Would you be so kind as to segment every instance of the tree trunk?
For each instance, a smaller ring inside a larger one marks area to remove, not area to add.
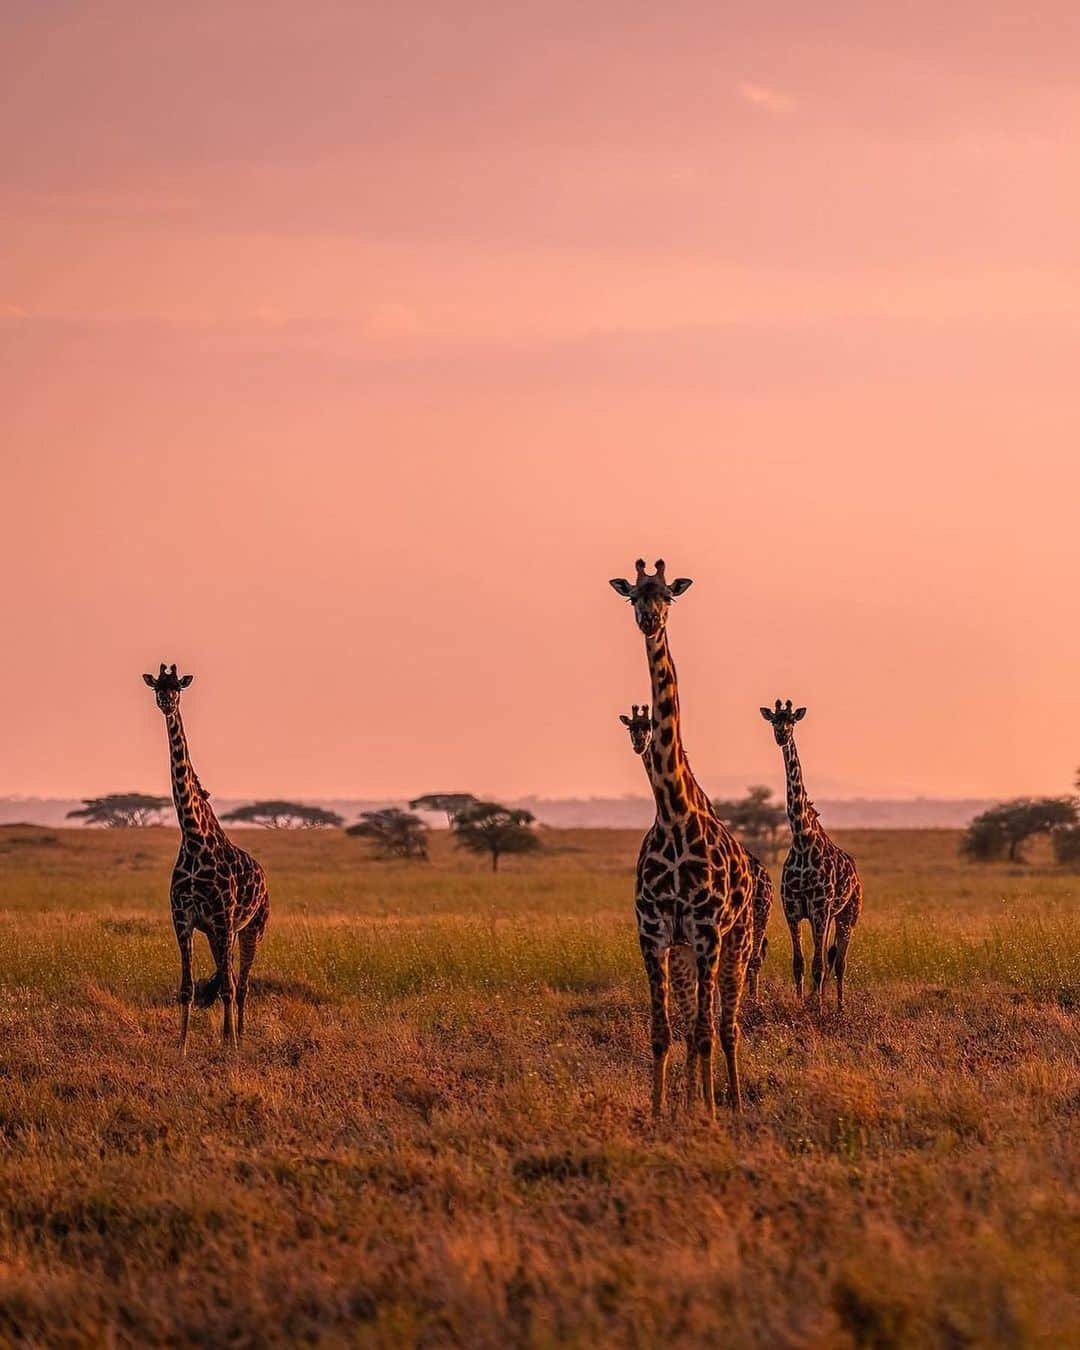
[[[499,853],[498,849],[492,849],[492,869],[495,873],[498,869],[498,865]]]

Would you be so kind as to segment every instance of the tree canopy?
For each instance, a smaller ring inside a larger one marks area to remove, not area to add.
[[[222,816],[223,821],[253,824],[268,828],[304,828],[339,827],[344,824],[344,817],[332,810],[288,801],[269,800],[259,801],[238,807]]]
[[[535,818],[528,810],[510,808],[494,802],[475,801],[462,809],[455,817],[453,827],[455,841],[458,846],[478,854],[490,854],[493,871],[497,870],[500,857],[505,854],[534,851],[540,847],[540,841],[532,828]]]
[[[961,841],[961,851],[964,856],[979,861],[1006,859],[1011,862],[1024,862],[1023,845],[1038,835],[1053,834],[1078,824],[1078,802],[1070,797],[1052,798],[1023,798],[1003,803],[982,813],[971,821]]]
[[[346,829],[347,835],[368,840],[375,846],[375,856],[382,859],[395,858],[426,860],[428,827],[419,816],[395,807],[362,812],[359,821]]]
[[[455,820],[462,810],[477,800],[473,794],[457,792],[459,793],[431,793],[425,794],[409,802],[410,809],[445,813],[448,824],[452,829]]]
[[[106,795],[98,798],[85,799],[82,807],[67,811],[67,818],[83,818],[88,825],[100,825],[108,828],[135,827],[161,823],[160,814],[171,805],[171,798],[131,792]]]
[[[748,788],[746,796],[738,799],[718,799],[713,802],[713,808],[723,823],[738,834],[747,847],[771,860],[775,859],[779,849],[782,831],[786,821],[786,807],[774,798],[773,789],[763,785],[755,785]]]

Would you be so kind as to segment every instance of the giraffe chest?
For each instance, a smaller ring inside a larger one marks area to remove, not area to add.
[[[191,917],[198,927],[210,932],[224,923],[236,929],[245,926],[258,910],[265,897],[265,877],[259,864],[245,852],[228,843],[221,847],[217,842],[185,841],[179,853],[172,877],[171,896],[173,910]]]
[[[850,858],[827,840],[816,838],[792,847],[785,862],[782,877],[782,892],[785,909],[790,916],[812,918],[816,912],[826,908],[833,909],[846,901],[850,887],[849,873],[854,873]]]
[[[645,836],[639,856],[638,869],[638,889],[653,898],[667,902],[710,887],[717,861],[716,852],[707,830],[695,821],[658,824]]]

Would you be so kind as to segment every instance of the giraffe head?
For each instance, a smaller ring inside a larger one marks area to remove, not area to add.
[[[629,718],[626,714],[620,715],[620,720],[628,730],[632,747],[635,753],[639,755],[644,755],[648,748],[652,737],[652,722],[648,705],[632,705],[632,714]]]
[[[807,711],[805,707],[794,708],[790,699],[784,704],[777,698],[774,708],[760,707],[762,717],[772,724],[776,743],[782,747],[790,743],[792,738],[795,724],[805,716]]]
[[[144,682],[155,691],[157,705],[163,713],[167,714],[177,711],[179,704],[180,692],[191,684],[194,677],[190,675],[178,676],[176,664],[168,668],[162,663],[157,677],[147,674],[143,675]]]
[[[665,576],[665,564],[662,559],[656,561],[654,575],[647,574],[644,560],[638,559],[635,564],[636,574],[634,583],[622,578],[612,579],[609,583],[616,592],[630,601],[634,608],[635,619],[640,630],[648,637],[656,637],[665,627],[670,606],[674,599],[685,592],[693,584],[690,578],[677,578],[669,583]]]

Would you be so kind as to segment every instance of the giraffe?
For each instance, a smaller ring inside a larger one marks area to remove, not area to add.
[[[721,988],[720,1040],[728,1073],[728,1102],[733,1111],[742,1110],[738,1064],[739,1010],[752,943],[752,881],[746,852],[717,817],[707,795],[692,775],[683,747],[677,681],[666,634],[671,603],[693,583],[685,577],[666,582],[664,560],[657,560],[652,576],[639,558],[634,583],[622,578],[611,579],[611,587],[633,604],[636,624],[644,636],[652,690],[652,737],[648,752],[657,811],[655,822],[643,839],[638,859],[635,906],[640,947],[650,988],[653,1065],[652,1111],[655,1118],[664,1111],[670,1040],[668,949],[679,942],[692,947],[697,975],[696,1009],[686,1085],[687,1106],[692,1105],[698,1066],[706,1115],[716,1120],[713,1076],[714,1010],[718,980]]]
[[[746,853],[750,867],[753,889],[753,938],[752,951],[747,969],[747,992],[752,1000],[757,1000],[759,975],[768,947],[767,928],[774,897],[773,883],[768,868],[747,848]],[[632,705],[632,716],[620,715],[620,720],[629,732],[632,749],[642,758],[651,786],[653,782],[651,759],[646,753],[652,738],[652,722],[648,705]],[[673,948],[669,963],[673,993],[685,1022],[687,1016],[684,989],[684,970],[688,969],[691,978],[696,982],[692,964],[682,958],[689,955],[689,949],[680,945]]]
[[[172,917],[181,957],[179,1050],[186,1053],[192,999],[201,1007],[210,1007],[220,994],[224,1006],[223,1039],[232,1048],[243,1035],[249,972],[269,918],[269,900],[264,872],[258,862],[228,839],[192,766],[180,712],[180,692],[192,683],[193,675],[177,676],[177,667],[161,664],[158,676],[143,674],[144,682],[154,690],[157,705],[165,717],[170,753],[173,796],[182,837],[170,889]],[[192,975],[192,948],[195,929],[206,934],[217,970],[213,978],[194,985]],[[239,970],[234,970],[233,943],[239,946]],[[235,1027],[233,1017],[234,998],[236,1007]]]
[[[790,699],[783,706],[778,698],[773,709],[761,707],[761,716],[772,725],[776,742],[782,749],[786,773],[787,807],[793,842],[784,864],[781,882],[781,903],[792,940],[793,972],[797,994],[802,997],[804,968],[799,929],[803,918],[810,922],[813,940],[812,975],[818,1010],[823,1006],[823,985],[828,969],[834,970],[837,982],[837,1008],[842,1014],[844,977],[848,947],[862,908],[862,887],[854,859],[830,840],[812,803],[808,800],[794,737],[794,725],[806,715],[806,707],[794,708]],[[825,953],[830,926],[834,927],[835,941]]]

